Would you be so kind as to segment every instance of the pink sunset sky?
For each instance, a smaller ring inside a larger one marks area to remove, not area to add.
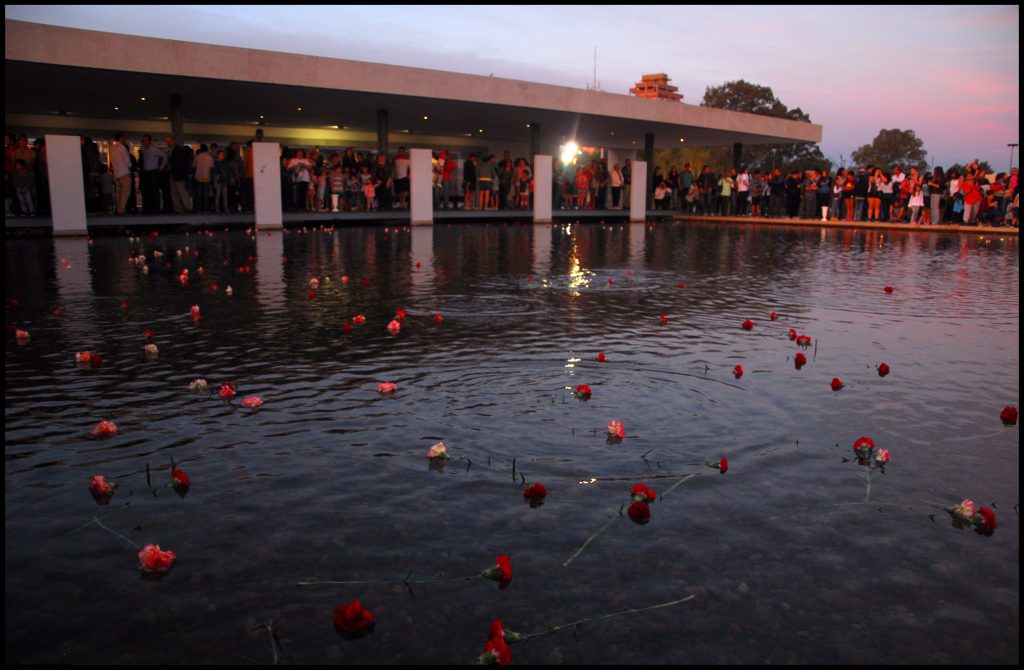
[[[597,80],[604,91],[623,93],[645,72],[668,72],[688,103],[699,104],[706,88],[738,79],[770,87],[789,108],[799,107],[824,128],[822,151],[837,163],[886,128],[914,129],[936,166],[981,159],[1004,171],[1010,162],[1009,144],[1019,141],[1019,6],[1011,6],[713,6],[375,6],[169,6],[5,6],[6,18],[88,29],[489,75],[582,88],[594,81],[594,47],[597,51]]]

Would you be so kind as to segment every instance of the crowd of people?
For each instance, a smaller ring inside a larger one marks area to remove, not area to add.
[[[839,169],[833,174],[827,169],[751,172],[745,166],[716,173],[707,165],[696,174],[687,163],[682,169],[653,167],[649,205],[656,210],[673,210],[689,214],[908,223],[915,224],[1018,225],[1018,169],[1005,173],[984,173],[976,160],[963,170],[904,171],[873,166]],[[98,143],[88,136],[80,138],[86,212],[107,214],[208,212],[223,213],[254,211],[253,143],[263,141],[262,127],[247,143],[181,145],[169,134],[161,148],[146,134],[136,147],[118,133],[105,146],[105,158]],[[404,146],[394,156],[353,150],[327,151],[281,147],[281,195],[285,212],[331,212],[405,209],[409,207],[411,159]],[[472,153],[464,160],[440,150],[432,158],[432,189],[435,209],[494,210],[531,210],[535,187],[533,171],[527,158]],[[552,206],[562,209],[623,209],[631,199],[632,163],[627,158],[622,165],[595,159],[563,164],[555,161],[552,176]],[[5,133],[5,210],[8,215],[48,215],[50,189],[45,140]]]
[[[716,174],[707,165],[696,175],[688,164],[679,172],[672,165],[666,174],[657,165],[653,172],[651,198],[654,209],[673,209],[692,214],[880,222],[896,222],[923,225],[949,223],[969,225],[1019,225],[1018,169],[1013,167],[1009,173],[984,173],[976,160],[963,169],[920,171],[914,166],[906,174],[898,166],[890,169],[869,165],[859,168],[840,168],[833,175],[828,169],[794,170],[784,174],[779,168],[769,172],[751,172],[744,166]]]

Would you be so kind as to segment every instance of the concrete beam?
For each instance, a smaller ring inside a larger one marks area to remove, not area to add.
[[[534,223],[548,223],[552,221],[552,176],[553,170],[552,155],[534,155],[534,188],[533,217]]]
[[[87,225],[82,165],[81,142],[79,136],[45,135],[47,153],[51,208],[54,235],[87,235]]]
[[[265,142],[253,142],[251,148],[254,153],[254,165],[255,221],[257,228],[264,228],[279,229],[283,227],[283,218],[281,196],[281,181],[280,148],[277,143]]]
[[[412,225],[433,224],[433,206],[432,153],[431,149],[411,149],[410,154],[411,161],[410,170],[410,220]]]

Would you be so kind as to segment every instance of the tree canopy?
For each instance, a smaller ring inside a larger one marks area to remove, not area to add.
[[[854,151],[851,157],[855,164],[862,166],[869,164],[888,169],[898,166],[904,169],[915,167],[923,170],[928,168],[926,157],[927,153],[923,147],[923,140],[917,137],[913,130],[887,129],[882,129],[870,144],[864,145]]]
[[[741,79],[706,89],[701,106],[758,114],[802,122],[811,122],[810,117],[798,107],[790,109],[776,97],[771,88],[747,82]],[[744,145],[740,161],[756,171],[767,171],[777,166],[784,172],[796,169],[831,168],[831,162],[822,153],[818,144],[791,144]],[[731,148],[727,148],[725,156],[718,168],[731,166],[732,159]]]

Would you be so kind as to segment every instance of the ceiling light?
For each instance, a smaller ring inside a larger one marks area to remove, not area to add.
[[[684,138],[680,138],[679,140],[681,143],[685,141],[685,139]]]
[[[424,121],[429,120],[429,116],[427,115],[425,115],[422,117]]]
[[[299,112],[303,112],[302,107],[297,107],[297,111]]]
[[[146,102],[146,98],[144,97],[140,97],[140,101]]]
[[[119,107],[117,106],[115,106],[114,109],[115,111],[119,111]]]
[[[529,123],[527,123],[526,126],[526,128],[531,128],[531,124]]]

